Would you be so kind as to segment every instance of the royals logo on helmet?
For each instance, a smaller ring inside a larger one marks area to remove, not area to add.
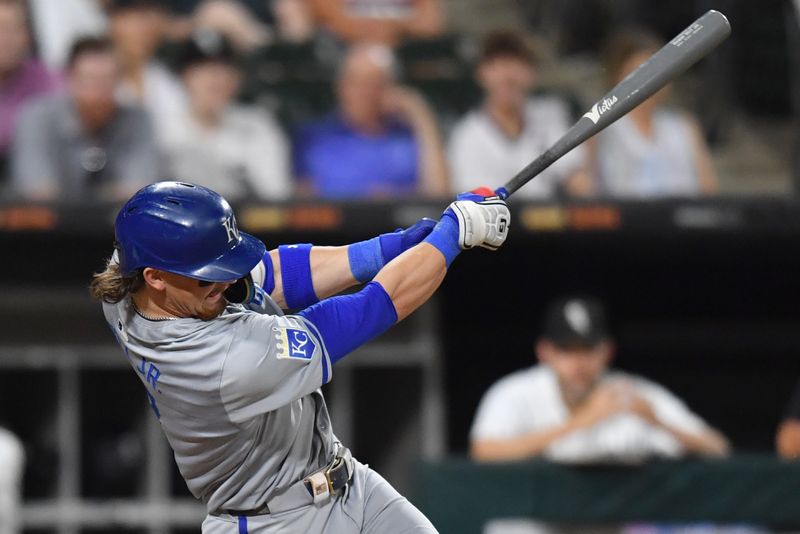
[[[232,215],[224,220],[222,224],[227,233],[229,243],[231,242],[238,241],[240,237],[238,228],[237,228],[235,219]]]

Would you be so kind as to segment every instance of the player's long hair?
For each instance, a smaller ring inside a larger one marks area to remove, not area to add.
[[[95,273],[89,287],[90,296],[94,299],[103,301],[109,303],[117,303],[124,299],[129,294],[133,293],[143,286],[144,280],[141,269],[137,271],[134,275],[126,277],[122,276],[118,263],[113,256],[107,260],[105,270]]]

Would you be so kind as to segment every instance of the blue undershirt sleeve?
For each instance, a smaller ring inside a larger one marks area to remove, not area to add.
[[[370,282],[358,293],[328,298],[297,313],[316,327],[333,363],[339,360],[352,351],[381,334],[397,322],[397,314],[393,303],[383,287],[378,282]]]

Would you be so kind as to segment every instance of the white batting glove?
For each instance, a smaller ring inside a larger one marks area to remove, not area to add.
[[[459,195],[457,200],[450,205],[449,209],[457,219],[459,228],[459,246],[463,249],[469,249],[477,246],[496,251],[506,240],[510,224],[510,212],[505,202],[488,188],[481,188]]]

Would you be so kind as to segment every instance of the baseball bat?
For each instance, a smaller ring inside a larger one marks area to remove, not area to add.
[[[572,126],[555,144],[520,171],[503,186],[497,190],[497,194],[505,199],[572,149],[608,126],[651,96],[707,54],[729,36],[731,29],[727,18],[718,11],[710,10],[699,18],[653,55],[612,89]]]

